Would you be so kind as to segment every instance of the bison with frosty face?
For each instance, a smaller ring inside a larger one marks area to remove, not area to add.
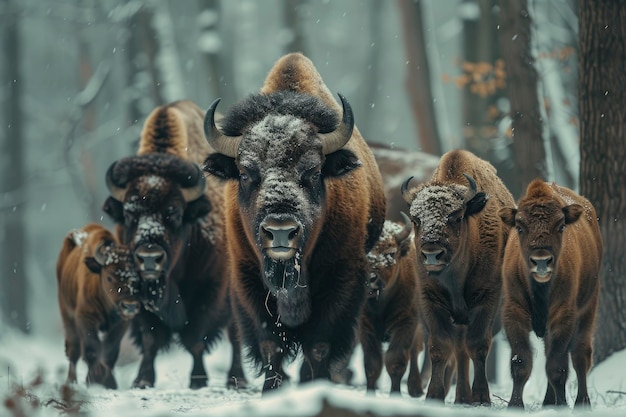
[[[501,265],[509,229],[501,223],[497,213],[499,208],[511,205],[514,201],[509,191],[498,177],[494,166],[467,151],[455,150],[443,155],[438,166],[430,180],[416,187],[408,188],[409,179],[401,186],[402,193],[410,208],[410,215],[415,225],[415,241],[418,253],[418,270],[421,307],[429,335],[428,345],[432,367],[432,374],[426,398],[445,400],[450,380],[446,375],[446,368],[456,362],[457,375],[456,402],[490,404],[490,396],[486,373],[486,361],[492,342],[492,325],[499,309],[502,283]],[[469,382],[469,357],[474,363],[474,380],[471,388]]]
[[[205,120],[205,133],[210,144],[218,153],[207,157],[205,168],[210,174],[226,180],[225,207],[235,312],[241,333],[252,357],[265,371],[264,391],[280,386],[284,376],[282,360],[294,357],[301,347],[305,359],[300,374],[300,381],[336,377],[344,370],[355,341],[355,330],[363,302],[368,269],[367,253],[377,240],[384,222],[385,200],[381,177],[371,153],[354,124],[351,108],[341,95],[342,108],[338,106],[309,59],[298,53],[282,57],[270,72],[261,91],[238,104],[225,114],[219,130],[214,123],[215,102],[207,112]]]
[[[192,101],[177,101],[154,109],[145,122],[137,155],[127,157],[114,162],[107,171],[106,180],[111,196],[105,204],[105,209],[117,223],[119,232],[132,251],[141,279],[140,297],[144,308],[133,322],[133,334],[142,351],[142,360],[138,374],[133,385],[137,387],[152,387],[155,381],[154,361],[158,351],[168,345],[174,334],[178,334],[183,345],[193,357],[190,384],[191,389],[207,386],[208,378],[203,362],[203,353],[211,349],[219,339],[222,331],[232,321],[228,293],[228,267],[223,218],[223,186],[216,179],[206,179],[199,164],[211,151],[206,142],[203,132],[204,112]],[[240,359],[240,349],[232,324],[228,331],[233,345],[233,355],[228,384],[241,386],[245,381]]]

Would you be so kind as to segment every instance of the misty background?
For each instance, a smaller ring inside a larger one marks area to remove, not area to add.
[[[94,221],[112,226],[100,208],[108,194],[103,177],[110,163],[134,153],[144,119],[155,106],[179,99],[191,99],[204,109],[217,97],[222,97],[221,111],[260,89],[273,63],[286,52],[301,51],[313,61],[330,90],[345,95],[353,107],[356,123],[367,141],[391,148],[431,154],[434,159],[452,148],[467,148],[493,163],[517,199],[520,189],[514,182],[517,170],[512,153],[510,105],[507,95],[507,71],[500,48],[502,10],[496,0],[403,1],[361,0],[226,0],[129,0],[0,0],[0,28],[2,32],[0,102],[0,252],[3,266],[0,281],[2,320],[32,333],[56,335],[63,333],[57,302],[55,267],[62,240],[68,231]],[[533,19],[531,47],[539,79],[537,90],[546,144],[549,179],[576,189],[579,156],[576,75],[577,21],[575,0],[527,1]],[[16,309],[14,300],[23,299]]]

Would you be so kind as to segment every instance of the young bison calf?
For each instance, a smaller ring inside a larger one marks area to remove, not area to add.
[[[528,333],[532,330],[545,340],[546,372],[549,383],[543,405],[567,405],[565,392],[570,354],[578,382],[578,393],[575,404],[589,406],[586,377],[591,365],[594,322],[599,292],[599,275],[603,246],[596,213],[590,202],[567,188],[535,180],[528,187],[525,195],[519,200],[518,208],[508,207],[500,210],[499,214],[504,223],[516,229],[509,236],[503,264],[503,286],[504,292],[503,323],[511,348],[511,372],[514,384],[509,407],[523,407],[523,390],[532,370],[532,353]]]
[[[405,226],[386,220],[381,236],[377,244],[368,254],[371,267],[371,273],[368,285],[368,297],[360,323],[360,339],[364,353],[364,363],[368,391],[374,391],[382,370],[382,342],[390,341],[385,356],[385,367],[391,379],[391,393],[400,393],[400,384],[410,358],[410,367],[407,386],[410,397],[417,397],[423,394],[422,381],[418,370],[417,357],[423,346],[423,329],[419,318],[416,264],[416,249],[412,237],[413,228],[410,219],[402,212],[405,222]]]
[[[134,295],[133,286],[138,279],[133,266],[132,260],[127,249],[119,246],[113,234],[98,224],[89,224],[83,228],[71,231],[64,239],[57,263],[58,301],[65,331],[65,350],[70,363],[67,379],[68,384],[76,382],[76,365],[81,354],[88,366],[87,383],[99,383],[108,388],[117,388],[116,381],[111,372],[119,354],[120,342],[128,326],[129,320],[139,311],[140,305]],[[107,333],[102,344],[99,338],[98,331]]]

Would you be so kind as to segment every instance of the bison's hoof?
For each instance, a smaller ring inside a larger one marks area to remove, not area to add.
[[[420,387],[408,387],[408,392],[410,396],[414,398],[421,397],[424,393],[423,389]]]
[[[154,385],[154,383],[146,380],[144,379],[141,379],[134,381],[132,387],[135,388],[141,389],[152,388]]]
[[[232,376],[228,379],[227,384],[228,389],[233,389],[237,390],[242,389],[246,389],[248,386],[247,380],[244,378],[240,378],[233,376]]]
[[[190,389],[197,389],[204,388],[208,386],[208,380],[206,377],[202,377],[198,376],[199,377],[192,376],[192,378],[189,385]]]

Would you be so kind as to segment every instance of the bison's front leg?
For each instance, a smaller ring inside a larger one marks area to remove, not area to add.
[[[591,366],[592,360],[592,351],[593,327],[595,315],[595,307],[581,316],[579,320],[578,332],[572,343],[571,355],[573,367],[577,375],[578,391],[575,403],[575,407],[584,407],[591,408],[590,400],[588,395],[587,382],[587,374]]]
[[[397,319],[396,321],[403,323],[401,325],[391,328],[391,337],[388,349],[385,355],[385,367],[391,379],[391,393],[401,394],[401,380],[404,375],[411,355],[411,351],[415,349],[415,332],[417,328],[417,321]],[[416,392],[421,390],[421,378],[417,382],[419,386],[413,388],[412,396],[415,396]],[[419,377],[419,372],[413,373]],[[408,391],[411,393],[411,386]]]
[[[558,317],[551,317],[546,338],[544,339],[546,355],[546,372],[549,384],[554,391],[553,393],[547,392],[544,401],[544,406],[549,405],[566,406],[566,384],[568,376],[569,365],[568,348],[570,341],[575,329],[575,313],[562,306],[562,307],[555,309],[558,313]]]
[[[436,326],[434,322],[428,325],[431,330],[428,341],[429,347],[429,351],[432,369],[431,378],[427,393],[426,398],[444,401],[447,393],[446,380],[446,371],[449,363],[452,358],[452,354],[454,347],[454,340],[451,336],[446,337],[446,333]]]
[[[135,329],[134,333],[139,335],[139,340],[135,341],[140,345],[142,358],[137,376],[132,384],[133,388],[143,388],[154,387],[155,379],[155,374],[154,363],[158,350],[166,345],[169,341],[171,337],[171,333],[161,322],[156,315],[143,310],[133,320],[132,324]]]
[[[371,393],[376,390],[376,385],[382,371],[383,362],[382,364],[382,341],[377,337],[375,329],[373,328],[372,317],[368,316],[370,312],[366,310],[362,316],[359,328],[359,337],[363,352],[363,357],[367,388],[367,391]]]
[[[531,330],[530,326],[531,320],[528,309],[515,303],[509,303],[504,305],[502,318],[504,328],[511,350],[511,357],[510,368],[513,381],[513,388],[508,407],[511,408],[517,407],[524,408],[523,393],[524,387],[530,376],[533,364],[529,334]]]
[[[493,315],[486,306],[475,307],[471,314],[472,319],[466,337],[469,354],[473,362],[474,368],[474,378],[472,386],[472,403],[482,405],[491,405],[486,365],[492,341],[492,331]]]
[[[98,327],[94,325],[89,320],[85,320],[79,325],[81,329],[81,337],[83,345],[83,357],[88,367],[88,372],[86,382],[89,384],[96,383],[104,385],[107,388],[116,389],[117,385],[115,380],[111,374],[109,367],[101,360],[101,343],[98,336]]]
[[[242,389],[247,388],[247,380],[243,370],[241,352],[241,344],[237,330],[236,323],[232,319],[228,326],[227,331],[228,338],[232,348],[231,363],[231,367],[229,371],[227,385],[229,388]]]
[[[267,339],[259,342],[259,347],[264,359],[264,364],[263,368],[265,373],[265,378],[262,391],[264,393],[280,388],[282,386],[284,378],[284,373],[282,368],[282,364],[284,353],[284,347],[278,342],[275,340]]]

